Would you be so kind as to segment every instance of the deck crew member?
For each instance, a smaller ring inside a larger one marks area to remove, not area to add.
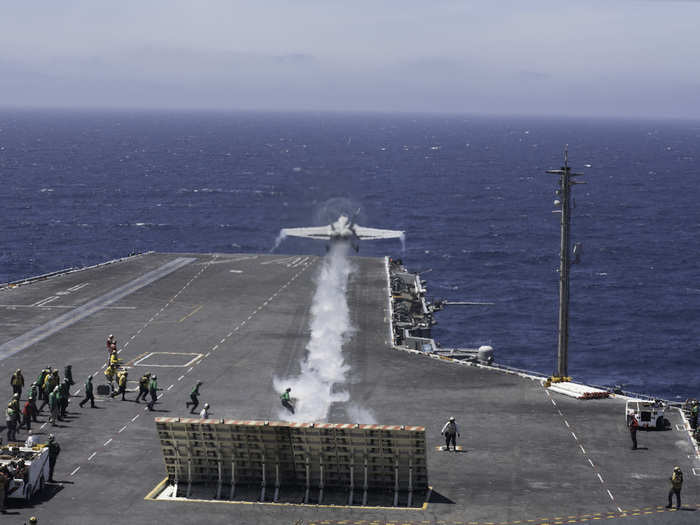
[[[50,395],[54,390],[57,385],[58,387],[57,372],[52,372],[49,368],[49,370],[45,377],[43,385],[44,391],[44,402],[40,410],[42,409],[44,405],[48,402]]]
[[[112,364],[108,365],[104,372],[105,377],[108,382],[110,387],[110,391],[113,392],[114,390],[114,383],[113,385],[116,369]]]
[[[35,390],[31,390],[29,395],[28,402],[30,403],[32,411],[32,420],[33,422],[37,422],[37,417],[39,412],[38,408],[36,404],[36,400],[37,396]]]
[[[49,421],[54,427],[58,418],[59,420],[59,389],[57,385],[49,395],[48,402],[50,412]]]
[[[205,403],[203,408],[200,412],[200,418],[203,419],[208,419],[209,415],[209,409],[210,407],[208,403]]]
[[[46,376],[50,371],[48,367],[41,371],[35,383],[38,385],[38,400],[45,400],[45,397],[43,387]]]
[[[41,392],[41,390],[39,387],[38,382],[34,381],[30,387],[29,393],[29,397],[34,399],[35,402],[39,397]]]
[[[153,375],[149,383],[149,392],[151,399],[148,405],[148,410],[153,412],[153,407],[157,400],[157,390],[158,392],[157,376]]]
[[[196,385],[192,390],[190,396],[191,401],[186,402],[186,407],[192,406],[189,412],[194,414],[199,403],[198,399],[200,386],[203,384],[201,381],[197,381]]]
[[[92,375],[89,375],[85,383],[85,396],[83,400],[78,404],[82,408],[84,404],[90,401],[91,403],[91,408],[95,408],[92,379]]]
[[[36,421],[36,406],[30,394],[30,398],[26,402],[22,410],[23,419],[21,426],[26,426],[27,430],[31,430],[31,422],[32,420]]]
[[[291,388],[288,387],[280,396],[281,404],[286,408],[293,414],[294,414],[294,407],[291,401],[291,395],[290,397]]]
[[[120,362],[120,360],[115,346],[113,348],[110,354],[109,360],[109,364],[113,367],[115,368],[119,366]]]
[[[460,436],[454,417],[450,417],[443,427],[441,433],[445,436],[446,444],[445,450],[448,451],[451,442],[455,451],[456,451],[456,437]]]
[[[7,406],[11,406],[14,410],[18,412],[20,411],[19,394],[15,393]]]
[[[65,366],[64,371],[64,381],[68,381],[70,387],[71,386],[75,384],[75,383],[72,376],[72,365],[69,364]]]
[[[676,507],[678,510],[681,506],[681,490],[683,482],[683,475],[681,470],[679,466],[675,466],[673,472],[672,476],[669,478],[671,486],[668,495],[668,504],[666,508],[672,508],[672,497],[674,493],[676,496]]]
[[[59,406],[61,417],[65,418],[67,411],[67,407],[69,403],[70,391],[70,385],[67,379],[64,378],[64,382],[59,385],[60,399],[60,404]]]
[[[139,392],[135,400],[138,404],[141,398],[146,401],[149,390],[149,386],[151,374],[146,372],[139,380]]]
[[[24,385],[24,378],[21,369],[17,369],[15,373],[11,376],[11,385],[14,393],[19,394],[21,397],[21,392]]]
[[[121,394],[122,397],[122,401],[125,401],[125,395],[127,383],[127,379],[128,373],[127,371],[123,371],[118,377],[118,390],[112,393],[110,397],[115,397]]]
[[[59,444],[55,440],[54,434],[50,434],[48,440],[47,446],[49,450],[49,482],[54,482],[53,475],[56,461],[61,449]]]
[[[636,450],[638,446],[637,443],[637,436],[636,436],[639,425],[637,420],[635,416],[632,414],[628,416],[628,425],[632,442],[632,450]]]
[[[11,406],[13,405],[8,405],[6,412],[6,417],[7,439],[8,443],[16,441],[16,431],[18,418],[17,411]]]

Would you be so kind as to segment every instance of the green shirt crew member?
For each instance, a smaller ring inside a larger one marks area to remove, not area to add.
[[[198,399],[200,386],[203,384],[201,381],[197,381],[196,385],[192,390],[190,396],[191,401],[186,402],[186,407],[192,406],[189,413],[194,413],[199,403]]]
[[[150,381],[149,386],[149,394],[151,398],[148,404],[148,410],[151,411],[153,410],[153,407],[157,400],[157,390],[158,392],[157,376],[153,375]]]
[[[83,400],[78,404],[82,408],[89,400],[91,404],[91,408],[95,408],[92,379],[92,375],[89,375],[84,385],[85,387],[85,396]]]
[[[281,404],[288,410],[292,413],[294,413],[294,407],[291,400],[290,391],[291,393],[291,388],[288,387],[280,396]]]

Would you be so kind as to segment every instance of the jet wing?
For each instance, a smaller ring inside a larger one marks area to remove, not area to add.
[[[281,236],[303,237],[306,238],[330,240],[331,236],[331,226],[321,226],[319,227],[291,228],[286,228],[281,230]]]
[[[354,230],[359,240],[373,240],[377,239],[400,238],[404,236],[404,232],[402,231],[371,228],[355,225]]]

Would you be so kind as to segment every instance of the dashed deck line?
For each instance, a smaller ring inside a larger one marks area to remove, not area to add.
[[[558,406],[548,390],[544,390],[546,395],[556,408],[558,413],[562,419],[567,428],[570,429],[570,433],[578,445],[584,457],[589,463],[594,471],[601,484],[606,491],[613,503],[616,503],[614,496],[610,489],[606,485],[605,481],[590,457],[576,435],[566,417]],[[616,505],[617,509],[622,512],[621,508]]]
[[[427,520],[414,521],[401,519],[384,521],[376,520],[355,520],[351,519],[339,520],[310,520],[307,525],[346,525],[350,524],[359,525],[421,525],[431,523],[436,523],[440,525],[520,525],[524,524],[545,525],[558,525],[566,523],[585,523],[599,520],[629,518],[633,518],[662,513],[679,512],[676,508],[668,509],[661,506],[630,510],[623,510],[618,508],[618,512],[594,513],[575,515],[564,517],[546,517],[505,521],[464,521],[438,520],[434,522]],[[700,508],[700,504],[687,505],[683,508]]]

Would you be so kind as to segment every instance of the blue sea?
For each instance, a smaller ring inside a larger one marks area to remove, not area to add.
[[[572,268],[569,371],[576,379],[602,385],[623,384],[625,389],[677,400],[699,396],[698,371],[700,360],[700,122],[588,120],[421,115],[89,112],[3,110],[0,114],[0,177],[2,181],[0,283],[70,267],[84,266],[142,251],[269,253],[281,228],[316,225],[333,220],[336,211],[360,209],[358,224],[406,231],[405,249],[395,240],[361,244],[360,255],[400,257],[411,270],[423,270],[431,297],[495,303],[489,306],[451,306],[439,314],[434,334],[444,347],[493,346],[499,363],[548,374],[555,368],[558,289],[559,214],[552,213],[558,179],[544,170],[560,168],[565,143],[573,170],[583,172],[586,184],[574,187],[573,241],[584,243],[583,261]],[[302,239],[286,239],[275,253],[324,254],[324,245]]]

